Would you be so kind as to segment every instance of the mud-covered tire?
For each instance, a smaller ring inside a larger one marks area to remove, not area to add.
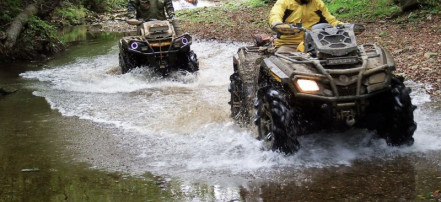
[[[187,65],[186,70],[190,72],[195,72],[199,70],[199,65],[198,61],[197,56],[193,51],[189,51],[187,54]]]
[[[249,118],[247,109],[245,105],[245,96],[243,90],[243,83],[238,73],[233,73],[230,77],[230,84],[228,90],[230,93],[230,102],[229,102],[231,109],[231,116],[236,122],[243,124],[247,124],[245,123]]]
[[[124,51],[120,51],[119,56],[119,63],[121,70],[122,74],[124,74],[137,67],[138,65],[136,59],[136,58],[133,54],[128,52],[127,50],[122,50]]]
[[[378,130],[379,135],[385,139],[388,145],[393,146],[412,145],[414,141],[413,134],[417,127],[414,117],[413,113],[416,108],[411,102],[410,93],[411,89],[407,87],[403,84],[403,78],[392,77],[391,89],[390,94],[386,97],[388,105],[385,106],[383,113],[384,118],[385,122],[383,122],[382,126]]]
[[[289,154],[296,152],[300,147],[297,137],[300,135],[300,130],[298,117],[299,117],[295,110],[291,108],[287,101],[287,98],[283,91],[270,86],[264,86],[258,90],[255,106],[257,109],[255,123],[258,129],[258,139],[264,141],[266,148],[276,151],[280,151]]]

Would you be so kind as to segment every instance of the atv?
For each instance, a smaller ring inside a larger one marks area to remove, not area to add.
[[[298,46],[303,51],[283,52],[276,52],[270,42],[265,45],[241,47],[233,58],[234,73],[230,76],[231,110],[231,115],[234,120],[242,125],[248,126],[252,121],[253,115],[258,134],[257,138],[264,141],[267,149],[289,153],[296,152],[300,147],[298,137],[322,130],[331,131],[342,131],[352,128],[365,128],[377,132],[378,136],[385,139],[389,146],[413,145],[413,134],[416,129],[413,113],[416,107],[411,103],[410,95],[411,90],[403,84],[404,78],[393,74],[395,66],[391,53],[375,44],[367,44],[357,45],[355,35],[356,31],[363,30],[352,24],[347,24],[343,26],[333,27],[328,24],[319,24],[308,30],[297,24],[291,25],[292,32],[300,34],[304,32],[304,42]]]
[[[170,20],[154,20],[145,22],[132,19],[127,21],[130,25],[137,25],[137,36],[124,36],[119,42],[119,62],[122,74],[124,74],[137,67],[146,66],[163,75],[168,75],[171,71],[184,70],[190,72],[194,72],[198,71],[199,67],[197,56],[190,48],[192,41],[192,37],[187,33],[180,36],[177,36]]]

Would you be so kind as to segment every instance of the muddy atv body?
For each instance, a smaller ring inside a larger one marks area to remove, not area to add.
[[[271,53],[268,47],[241,47],[234,59],[234,73],[230,76],[231,109],[233,118],[244,126],[254,120],[258,133],[258,138],[264,141],[269,149],[291,153],[297,151],[300,147],[297,137],[321,130],[345,130],[351,128],[366,128],[370,130],[375,130],[380,137],[384,138],[389,145],[396,146],[413,144],[413,134],[416,128],[413,115],[415,107],[411,102],[410,89],[403,84],[403,78],[394,75],[395,65],[392,57],[388,51],[374,44],[357,45],[353,25],[341,27],[320,26],[311,30],[307,30],[298,26],[295,28],[305,32],[305,52],[287,52]]]
[[[196,54],[189,48],[192,43],[192,37],[188,34],[184,34],[180,36],[176,36],[174,29],[171,23],[167,20],[163,21],[153,20],[155,21],[141,22],[139,21],[131,22],[131,24],[138,24],[138,32],[137,36],[127,36],[122,38],[119,42],[119,61],[122,73],[126,73],[131,70],[137,67],[146,66],[152,69],[156,72],[166,75],[172,71],[183,70],[190,72],[198,72],[199,66]]]

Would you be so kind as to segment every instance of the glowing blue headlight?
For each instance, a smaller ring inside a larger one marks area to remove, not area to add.
[[[189,41],[188,40],[187,38],[183,37],[181,40],[181,41],[183,45],[187,45]]]
[[[139,46],[137,42],[132,42],[130,46],[132,50],[134,50],[138,48]]]

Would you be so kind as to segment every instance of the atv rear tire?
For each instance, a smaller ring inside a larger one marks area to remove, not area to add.
[[[297,139],[300,129],[298,125],[299,121],[297,120],[299,116],[297,115],[295,110],[290,108],[290,106],[287,101],[286,97],[282,91],[270,86],[265,86],[258,90],[257,97],[258,99],[255,104],[257,110],[255,123],[258,128],[258,139],[264,141],[267,148],[276,151],[278,150],[288,154],[296,152],[300,147],[299,143]]]
[[[409,95],[411,91],[410,88],[404,86],[402,76],[401,78],[393,77],[392,80],[392,86],[390,94],[386,97],[388,104],[383,112],[385,120],[382,127],[378,130],[379,135],[384,138],[385,138],[388,145],[395,146],[408,145],[408,146],[412,145],[414,141],[413,134],[417,127],[416,122],[415,124],[413,113],[417,106],[412,105],[410,95]]]

